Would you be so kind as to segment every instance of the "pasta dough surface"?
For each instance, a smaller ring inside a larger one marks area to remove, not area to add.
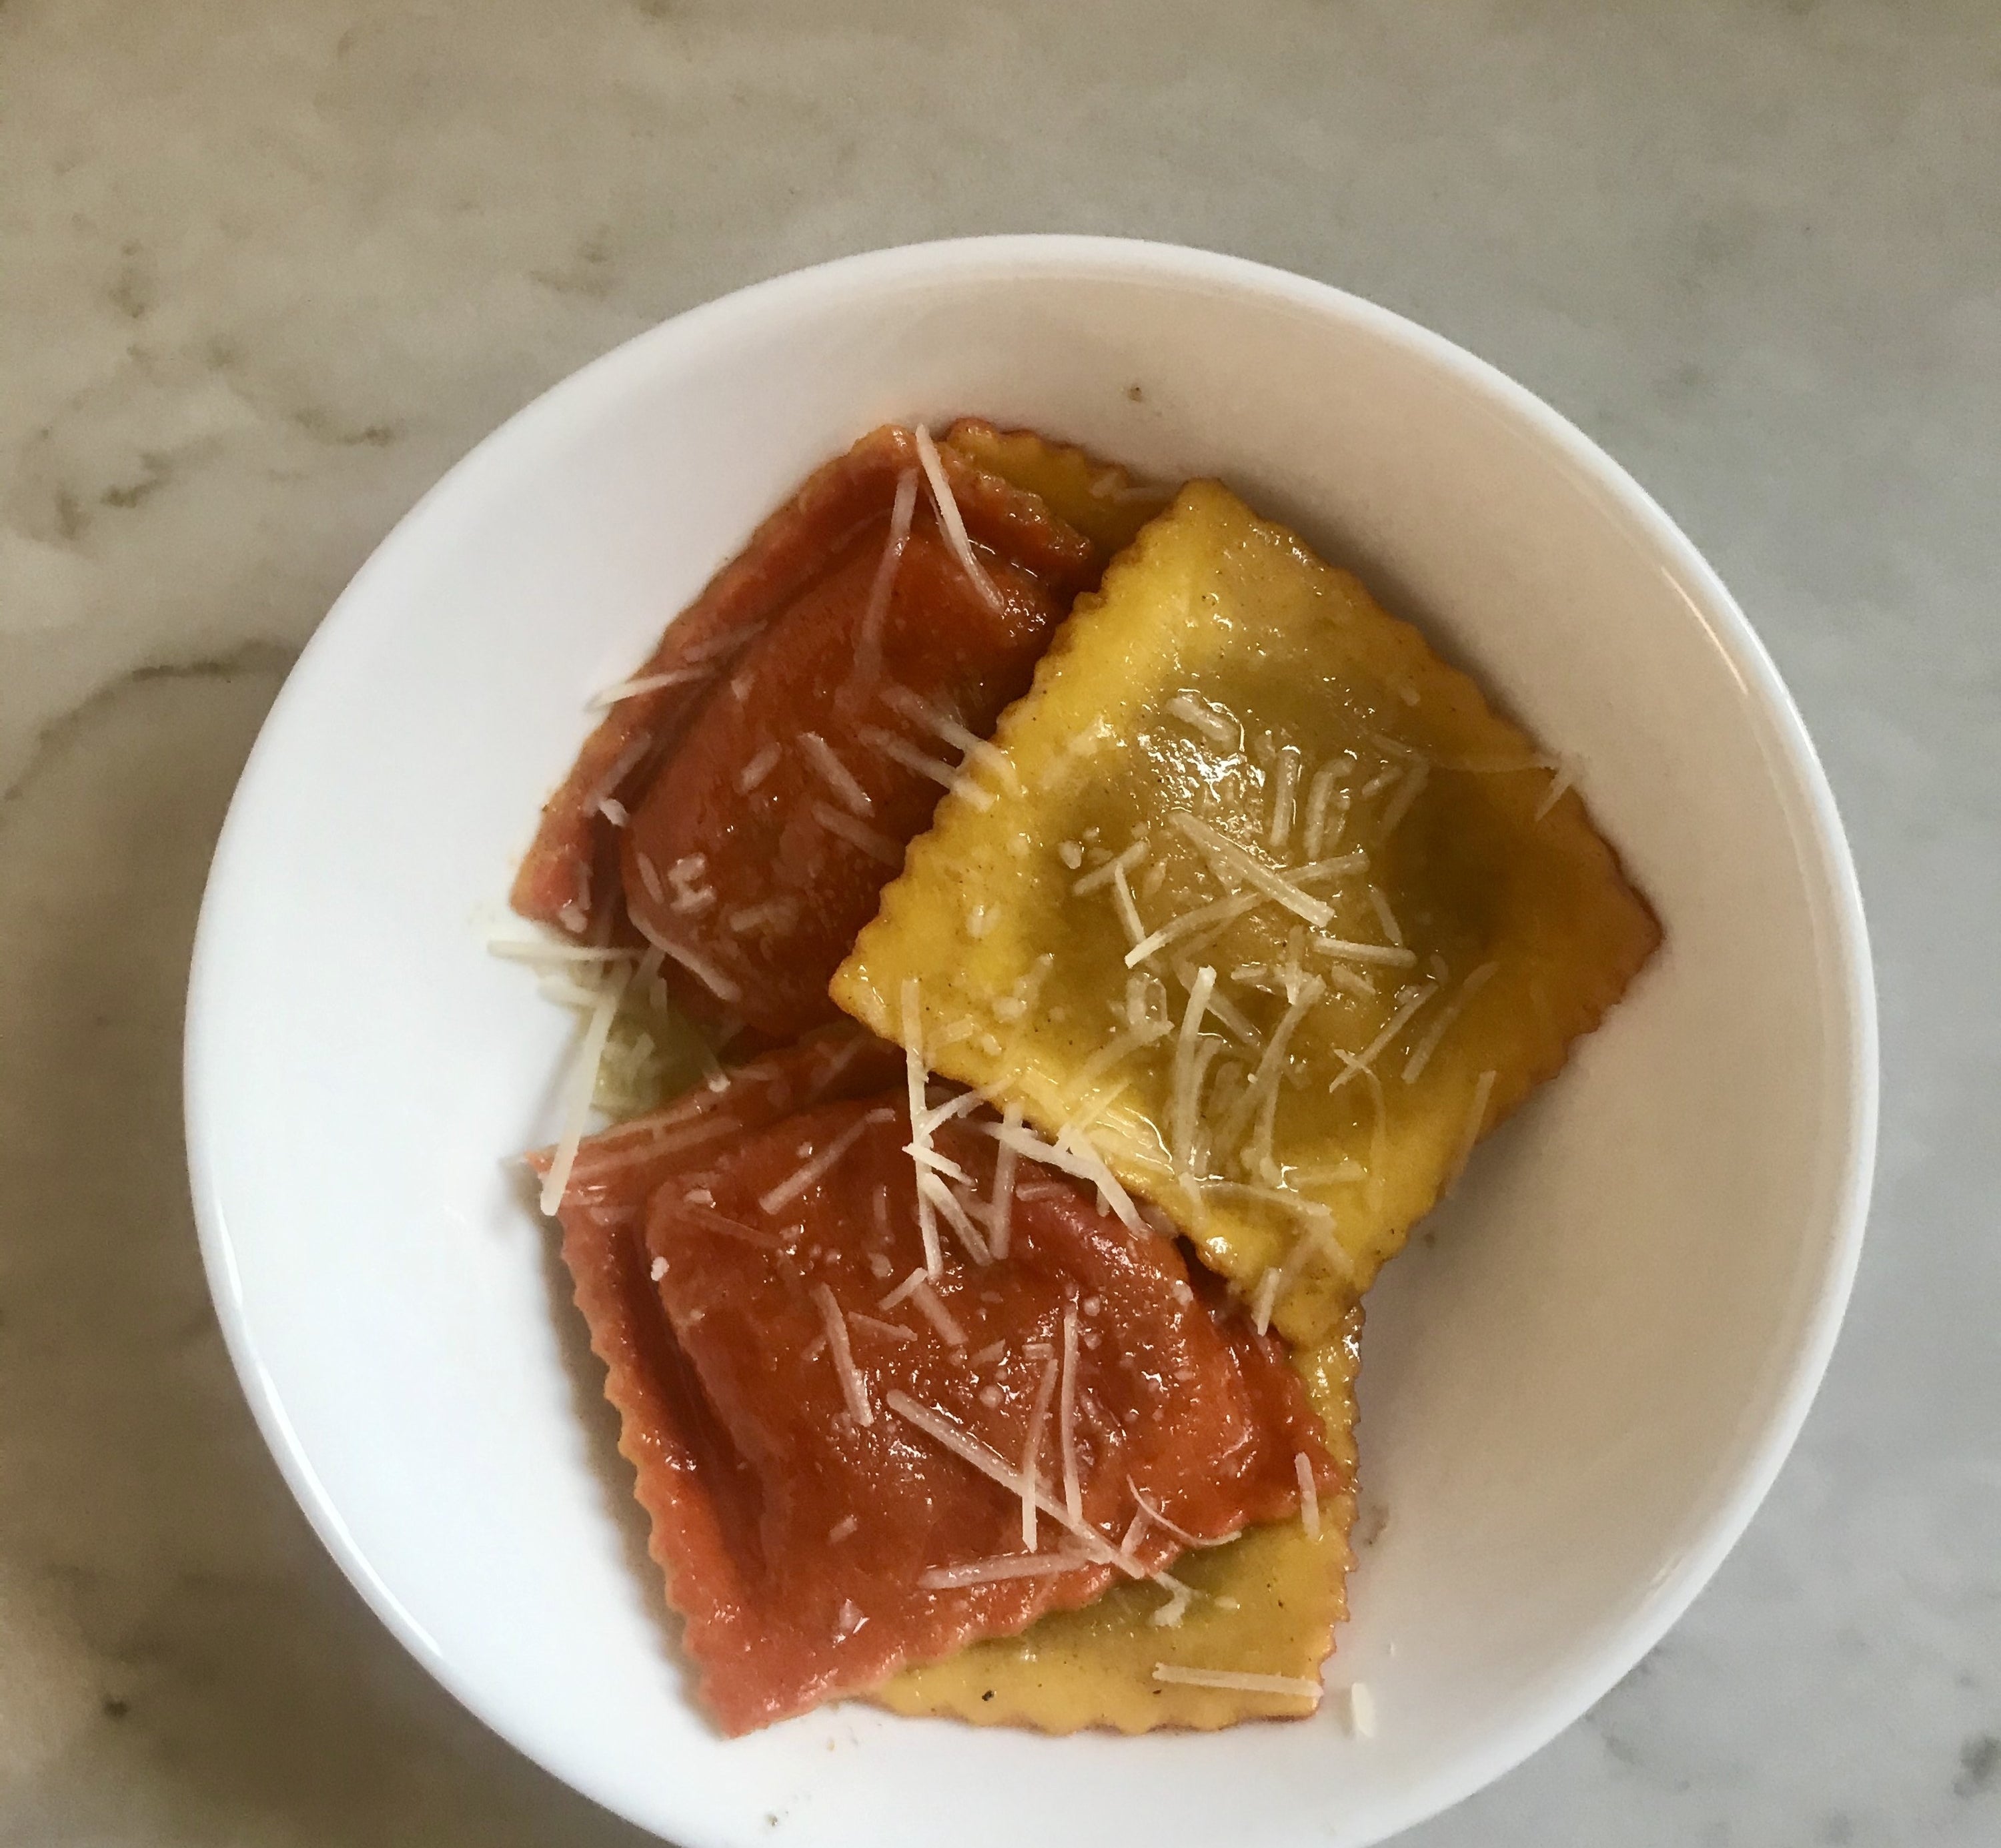
[[[831,985],[837,1004],[885,1037],[904,1038],[907,994],[933,1069],[1020,1105],[1031,1125],[1095,1149],[1127,1188],[1163,1207],[1245,1297],[1275,1301],[1276,1324],[1296,1342],[1324,1338],[1455,1175],[1472,1144],[1562,1065],[1572,1039],[1596,1026],[1655,947],[1659,929],[1563,774],[1410,626],[1385,614],[1361,585],[1215,483],[1192,482],[1111,566],[1099,592],[1083,596],[974,769],[981,792],[948,795]]]

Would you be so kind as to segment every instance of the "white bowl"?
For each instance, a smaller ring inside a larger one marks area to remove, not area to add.
[[[1877,1074],[1872,989],[1858,892],[1831,797],[1792,704],[1742,614],[1686,538],[1612,461],[1530,395],[1436,336],[1329,287],[1227,258],[1140,243],[1025,237],[895,249],[781,278],[681,316],[586,368],[481,444],[403,521],[340,600],[287,684],[244,775],[214,861],[191,980],[186,1078],[193,1192],[221,1320],[264,1434],[320,1536],[382,1618],[441,1683],[520,1749],[608,1807],[680,1843],[976,1848],[1035,1839],[1363,1844],[1440,1809],[1512,1765],[1581,1713],[1653,1644],[1715,1568],[1771,1482],[1823,1372],[1857,1261],[1874,1149]],[[693,1707],[561,1269],[503,1158],[547,1134],[567,1021],[481,943],[538,807],[583,735],[586,693],[630,670],[674,611],[808,470],[875,423],[962,412],[1059,433],[1164,478],[1214,473],[1365,576],[1554,747],[1577,754],[1589,802],[1665,924],[1663,952],[1570,1067],[1492,1142],[1371,1300],[1362,1391],[1364,1491],[1390,1518],[1357,1571],[1331,1683],[1366,1680],[1380,1714],[1376,1737],[1347,1737],[1338,1695],[1317,1720],[1196,1736],[1039,1738],[837,1707],[729,1743]]]

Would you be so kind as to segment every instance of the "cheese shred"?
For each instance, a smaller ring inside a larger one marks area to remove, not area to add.
[[[997,614],[1004,612],[1005,605],[996,586],[975,553],[935,444],[926,425],[915,426],[914,434],[918,454],[933,497],[934,506],[949,543],[978,595]]]
[[[799,734],[799,741],[811,766],[843,803],[855,816],[865,818],[875,813],[875,802],[821,734],[810,730]]]
[[[1046,1420],[1058,1378],[1060,1363],[1053,1356],[1046,1363],[1036,1391],[1025,1443],[1021,1469],[1021,1534],[1024,1547],[1032,1552],[1037,1543],[1037,1499],[1034,1491],[1039,1487],[1041,1475],[1040,1457]]]
[[[970,1466],[1015,1495],[1032,1495],[1039,1508],[1084,1543],[1089,1557],[1096,1563],[1114,1564],[1135,1580],[1149,1576],[1140,1561],[1115,1547],[1091,1526],[1070,1516],[1068,1510],[1008,1465],[984,1444],[974,1439],[934,1410],[921,1404],[900,1390],[892,1390],[885,1397],[890,1410]]]
[[[1188,812],[1181,809],[1171,815],[1169,820],[1202,851],[1220,873],[1234,873],[1240,882],[1249,883],[1317,929],[1324,929],[1333,921],[1333,908],[1308,894],[1283,875]]]
[[[807,1192],[823,1178],[873,1126],[893,1120],[893,1112],[885,1108],[871,1111],[849,1126],[823,1149],[759,1197],[758,1207],[767,1215],[776,1213],[781,1206]]]
[[[1078,1345],[1076,1307],[1074,1302],[1066,1303],[1062,1321],[1061,1372],[1059,1390],[1059,1435],[1064,1503],[1072,1522],[1081,1522],[1081,1495],[1075,1438],[1076,1390]]]
[[[1235,1671],[1191,1669],[1167,1663],[1156,1664],[1152,1678],[1164,1683],[1226,1690],[1268,1693],[1317,1701],[1323,1690],[1319,1681],[1272,1674]]]
[[[853,1361],[847,1324],[831,1289],[823,1283],[815,1286],[811,1293],[825,1328],[828,1347],[847,1408],[858,1425],[868,1428],[874,1424],[874,1414],[864,1382]]]
[[[1295,1470],[1300,1488],[1301,1525],[1308,1540],[1317,1540],[1320,1537],[1321,1528],[1318,1491],[1310,1460],[1303,1451],[1295,1454]]]
[[[678,685],[691,684],[709,678],[712,670],[706,667],[684,669],[635,678],[607,686],[591,696],[587,703],[587,710],[602,710],[631,698]]]
[[[611,1027],[627,983],[625,976],[604,986],[579,1047],[565,1097],[564,1124],[541,1191],[540,1206],[545,1215],[554,1215],[560,1206],[567,1189],[588,1119]]]

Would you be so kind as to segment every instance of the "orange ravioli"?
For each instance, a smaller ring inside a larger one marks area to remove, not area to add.
[[[1112,1582],[1160,1572],[1193,1537],[1205,1543],[1298,1514],[1303,1490],[1331,1502],[1350,1485],[1279,1347],[1195,1286],[1172,1241],[1130,1233],[1069,1180],[1030,1182],[1014,1195],[1005,1258],[987,1257],[976,1230],[925,1282],[900,1093],[780,1115],[785,1098],[848,1091],[875,1070],[879,1048],[846,1051],[831,1040],[746,1068],[714,1102],[662,1113],[586,1143],[562,1209],[566,1252],[653,1526],[652,1545],[712,1710],[733,1733],[879,1686],[893,1671],[1096,1599]],[[955,1120],[940,1125],[931,1147],[984,1193],[993,1186],[998,1145],[987,1130]],[[1037,1538],[1025,1531],[1023,1476],[1041,1478]],[[1144,1586],[1156,1607],[1173,1588]]]
[[[926,465],[914,432],[886,426],[816,472],[676,622],[586,742],[568,780],[551,799],[512,893],[517,910],[577,936],[628,924],[668,958],[663,979],[686,1015],[724,1036],[747,1026],[758,1042],[781,1045],[833,1017],[825,984],[950,775],[936,727],[983,733],[1024,687],[1051,628],[1103,564],[1091,542],[1050,515],[1044,503],[947,450],[931,456],[952,510],[949,531],[919,489]]]
[[[1028,1122],[1172,1213],[1209,1263],[1295,1341],[1317,1342],[1335,1326],[1484,1133],[1562,1064],[1571,1040],[1596,1027],[1658,942],[1658,927],[1562,772],[1410,627],[1383,612],[1361,585],[1215,483],[1192,483],[1079,602],[979,764],[983,802],[948,795],[833,980],[844,1009],[887,1038],[919,1034],[932,1067],[1021,1107]]]

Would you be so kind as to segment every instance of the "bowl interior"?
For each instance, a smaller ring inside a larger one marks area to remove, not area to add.
[[[438,1676],[512,1741],[604,1803],[693,1848],[752,1839],[849,1845],[1011,1843],[1039,1825],[1190,1844],[1241,1829],[1249,1800],[1266,1840],[1364,1843],[1453,1800],[1542,1742],[1634,1661],[1699,1587],[1763,1491],[1816,1382],[1847,1284],[1867,1178],[1874,1059],[1859,912],[1833,813],[1788,702],[1721,587],[1651,503],[1554,415],[1445,343],[1333,291],[1218,258],[1082,240],[1008,240],[888,253],[771,284],[667,325],[597,364],[506,426],[434,490],[356,579],[288,684],[246,774],[217,858],[191,992],[188,1081],[195,1192],[224,1324],[272,1446],[323,1537],[382,1615]],[[506,1157],[545,1135],[568,1020],[481,947],[539,806],[583,734],[585,695],[629,670],[670,615],[809,468],[876,421],[964,412],[1039,426],[1165,477],[1213,473],[1363,576],[1552,747],[1576,754],[1586,799],[1665,924],[1665,948],[1608,1025],[1490,1145],[1372,1298],[1362,1385],[1364,1496],[1388,1518],[1362,1560],[1331,1681],[1367,1680],[1380,1714],[1375,1738],[1348,1739],[1338,1715],[1206,1737],[1047,1741],[836,1709],[728,1745],[694,1711],[559,1265]]]

